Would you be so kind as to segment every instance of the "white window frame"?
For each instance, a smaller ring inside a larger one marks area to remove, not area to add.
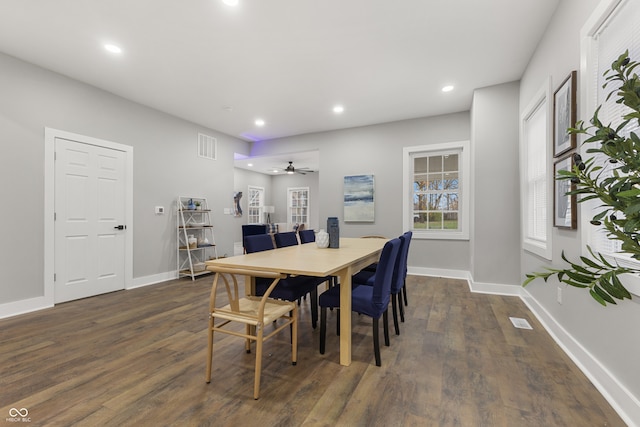
[[[406,147],[403,148],[403,230],[413,230],[413,238],[420,239],[461,240],[469,240],[470,216],[470,202],[471,198],[470,183],[471,168],[470,157],[470,142],[468,140]],[[437,230],[413,229],[413,158],[417,155],[436,155],[440,153],[453,151],[459,151],[459,187],[458,191],[459,209],[459,230]]]
[[[288,187],[287,190],[287,219],[290,230],[295,224],[305,224],[307,227],[309,223],[310,205],[310,198],[309,187]],[[294,193],[299,193],[302,192],[306,192],[306,206],[293,206],[293,197]],[[297,209],[299,208],[306,209],[305,213],[301,213],[300,214],[298,210],[294,215],[294,208]],[[300,218],[305,219],[300,222]]]
[[[618,7],[623,5],[629,0],[602,0],[596,8],[581,30],[581,63],[579,83],[580,95],[580,109],[585,113],[580,115],[587,118],[592,117],[597,106],[605,100],[599,101],[595,92],[598,88],[597,78],[601,77],[598,71],[598,43],[596,38],[603,24],[607,22]],[[600,253],[610,260],[624,266],[636,268],[640,268],[640,262],[633,259],[625,253],[608,252],[598,245],[598,228],[589,224],[598,206],[598,200],[591,200],[581,203],[580,220],[585,226],[581,227],[581,239],[586,243],[583,247],[583,255],[590,256],[586,246],[591,246],[595,251]],[[579,150],[584,159],[593,156],[587,152],[588,145],[581,145]],[[585,140],[583,135],[579,142]],[[638,60],[635,56],[631,59]],[[609,102],[613,102],[612,98]]]
[[[551,95],[552,91],[551,78],[548,77],[522,113],[520,125],[520,146],[521,194],[521,212],[522,248],[527,251],[549,260],[552,260],[552,249],[553,187],[554,179],[552,175],[552,155],[550,150],[552,114],[552,100]],[[529,224],[537,219],[532,217],[543,207],[536,206],[536,200],[530,200],[530,188],[533,180],[541,180],[540,176],[532,176],[535,172],[529,170],[529,160],[528,155],[529,149],[544,150],[544,164],[539,170],[544,172],[544,211],[546,215],[545,222],[545,236],[535,235],[529,232]],[[544,138],[535,140],[529,140],[528,123],[538,114],[544,114],[545,121]]]
[[[248,224],[263,224],[264,198],[264,187],[253,186],[249,185],[247,195],[247,218]]]

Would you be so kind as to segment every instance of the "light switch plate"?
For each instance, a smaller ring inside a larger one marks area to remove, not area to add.
[[[156,206],[155,209],[155,214],[158,215],[163,215],[164,213],[164,207],[162,206]]]

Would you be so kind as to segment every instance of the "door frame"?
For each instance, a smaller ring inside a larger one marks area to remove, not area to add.
[[[54,276],[55,272],[55,223],[54,219],[55,209],[55,139],[59,138],[71,140],[83,143],[126,152],[125,171],[125,223],[127,227],[127,233],[125,233],[125,256],[124,289],[131,289],[133,280],[133,147],[109,141],[51,128],[45,126],[44,169],[44,300],[48,306],[54,306],[55,284]]]

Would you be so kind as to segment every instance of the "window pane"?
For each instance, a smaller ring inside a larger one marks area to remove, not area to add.
[[[459,177],[457,172],[445,172],[443,176],[443,189],[446,190],[456,190],[458,189],[459,181]]]
[[[428,189],[431,190],[442,190],[442,174],[440,173],[429,173],[428,176]]]
[[[452,154],[448,155],[444,155],[444,171],[458,171],[458,165],[459,163],[457,154]]]
[[[416,194],[414,197],[414,210],[418,211],[422,210],[426,210],[428,206],[428,195],[424,194]]]
[[[429,170],[427,170],[428,161],[428,157],[418,157],[414,158],[414,173],[416,174],[421,173],[425,173]]]
[[[453,230],[457,230],[458,228],[458,213],[456,212],[452,212],[444,214],[443,227],[445,229]]]
[[[429,172],[433,173],[434,172],[442,172],[442,170],[443,156],[430,156],[428,162]]]
[[[442,221],[443,217],[441,212],[430,212],[428,215],[428,228],[431,229],[442,229]]]

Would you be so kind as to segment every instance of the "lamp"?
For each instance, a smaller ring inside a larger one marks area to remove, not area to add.
[[[271,221],[270,214],[275,212],[275,207],[273,206],[265,206],[263,207],[264,213],[268,214],[267,215],[267,221],[266,221],[268,224],[272,222]]]

